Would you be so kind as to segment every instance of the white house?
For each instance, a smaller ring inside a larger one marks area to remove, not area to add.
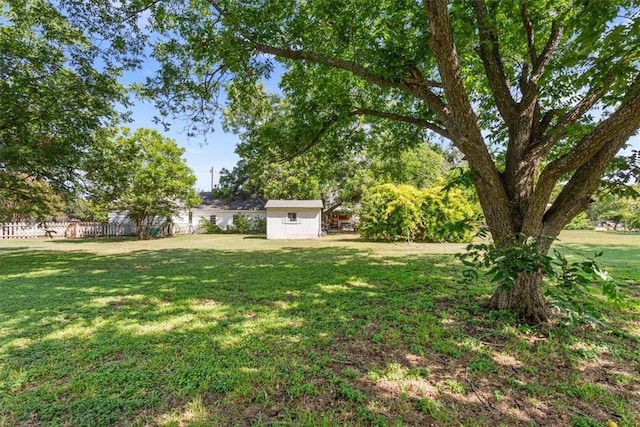
[[[316,239],[320,237],[321,233],[321,213],[323,206],[322,200],[269,200],[265,206],[267,214],[267,239]]]
[[[202,226],[203,221],[216,225],[223,231],[232,227],[241,214],[249,218],[250,228],[254,228],[259,219],[266,220],[266,212],[264,202],[258,199],[243,199],[239,198],[223,199],[214,198],[212,192],[200,192],[201,203],[190,210],[179,211],[169,218],[156,218],[153,226],[160,227],[168,223],[172,224],[170,234],[189,234],[195,232],[204,232],[205,230]],[[131,223],[125,212],[110,212],[107,219],[111,223]]]
[[[211,192],[200,192],[201,203],[187,212],[182,212],[174,216],[173,220],[176,226],[180,229],[189,228],[195,231],[200,231],[202,220],[218,226],[222,230],[226,230],[233,226],[239,215],[245,215],[249,220],[251,227],[254,227],[259,219],[266,219],[267,215],[264,202],[258,199],[242,199],[238,198],[224,199],[220,199],[214,198]]]

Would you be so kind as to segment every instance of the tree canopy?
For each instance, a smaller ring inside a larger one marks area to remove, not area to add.
[[[409,184],[421,188],[441,184],[444,174],[450,166],[445,160],[443,154],[434,150],[427,141],[419,141],[414,136],[407,139],[382,129],[374,133],[368,132],[364,123],[356,122],[344,132],[325,134],[321,144],[311,143],[301,149],[299,144],[306,139],[306,129],[295,124],[295,112],[287,98],[266,92],[261,85],[250,92],[241,91],[232,84],[228,91],[228,102],[224,112],[224,126],[241,138],[236,151],[242,158],[231,171],[223,169],[220,174],[220,183],[216,193],[222,196],[240,195],[272,198],[323,199],[327,213],[344,204],[353,204],[359,202],[365,188],[383,183]]]
[[[172,140],[164,137],[154,129],[138,129],[133,132],[125,128],[118,133],[112,132],[105,136],[102,144],[94,146],[92,150],[92,164],[87,178],[91,183],[91,199],[106,209],[126,212],[129,217],[136,222],[138,239],[149,239],[151,230],[158,220],[164,221],[182,209],[188,209],[199,202],[199,198],[194,188],[196,177],[181,157],[185,151]]]
[[[0,212],[5,211],[4,220],[12,217],[11,206],[33,206],[32,213],[45,214],[55,193],[72,188],[78,181],[87,149],[93,143],[97,130],[117,119],[116,102],[125,102],[124,92],[116,79],[116,70],[96,67],[96,48],[81,30],[70,23],[62,13],[46,1],[38,0],[2,1],[0,11],[0,118]]]
[[[421,188],[443,184],[448,165],[441,154],[431,149],[426,142],[414,147],[406,148],[390,156],[386,153],[364,152],[358,155],[328,158],[314,149],[288,160],[282,160],[277,155],[242,158],[232,170],[221,169],[219,183],[215,191],[218,197],[257,197],[265,199],[323,199],[325,208],[325,214],[330,214],[333,210],[342,206],[352,207],[360,201],[366,189],[384,183],[406,184]],[[260,140],[259,145],[267,145],[268,141]],[[271,141],[277,145],[278,141]]]
[[[187,113],[196,125],[209,126],[213,114],[223,108],[217,96],[232,81],[242,92],[251,94],[257,81],[283,69],[279,84],[291,105],[291,128],[298,136],[298,150],[336,140],[335,136],[353,129],[356,122],[367,124],[356,129],[370,135],[382,127],[388,132],[424,140],[426,136],[448,140],[466,156],[492,238],[499,243],[538,241],[536,249],[546,254],[552,241],[571,218],[586,209],[609,163],[640,126],[640,4],[635,0],[588,1],[580,0],[525,0],[509,2],[492,0],[354,1],[273,2],[218,0],[199,0],[186,3],[175,0],[109,2],[105,0],[85,3],[69,0],[63,4],[82,5],[78,18],[97,18],[85,28],[108,35],[116,28],[127,41],[122,48],[140,46],[139,25],[156,33],[151,39],[153,56],[162,65],[159,73],[149,81],[148,91],[166,112]],[[524,272],[508,287],[498,286],[492,301],[493,308],[514,310],[531,322],[546,321],[548,314],[542,293],[540,273]],[[560,194],[551,202],[552,191],[558,181],[566,182]],[[328,144],[337,156],[347,147]]]
[[[623,225],[627,229],[640,229],[640,185],[636,185],[633,189],[633,193],[631,195],[604,193],[597,194],[596,200],[587,212],[588,218],[594,223],[606,223],[603,225],[615,229]]]

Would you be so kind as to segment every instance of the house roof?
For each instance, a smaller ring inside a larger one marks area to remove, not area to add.
[[[246,199],[231,197],[233,198],[215,198],[211,192],[201,192],[199,193],[202,203],[195,208],[204,208],[224,210],[265,210],[265,202],[259,199]]]
[[[270,200],[266,203],[265,208],[316,208],[323,209],[323,204],[322,200]]]

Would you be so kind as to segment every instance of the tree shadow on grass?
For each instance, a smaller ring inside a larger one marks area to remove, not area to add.
[[[530,353],[544,340],[537,333],[512,329],[513,319],[485,314],[480,307],[489,288],[465,289],[449,255],[374,258],[354,249],[334,248],[305,249],[290,247],[278,251],[228,252],[218,250],[176,249],[101,256],[84,252],[32,252],[0,255],[4,268],[0,306],[2,372],[4,377],[0,407],[10,423],[42,423],[100,425],[135,422],[145,424],[200,422],[223,425],[249,425],[261,423],[385,425],[400,421],[409,425],[485,424],[570,423],[572,415],[554,408],[548,393],[553,386],[564,385],[569,395],[581,381],[559,383],[558,374],[583,375],[577,366],[554,372],[550,378],[540,376]],[[618,396],[626,412],[631,412],[637,378],[620,373],[618,378],[632,384],[628,391],[615,390],[595,396],[596,401],[580,404],[580,396],[571,398],[579,412],[601,420],[612,396]],[[550,347],[546,369],[561,366],[573,357]]]
[[[54,239],[50,240],[51,243],[58,244],[74,244],[81,245],[85,244],[89,242],[94,243],[115,243],[131,241],[139,241],[135,235],[128,235],[130,236],[112,237],[97,237],[75,238]]]
[[[638,231],[615,231],[611,230],[609,231],[598,231],[598,233],[607,234],[605,235],[622,236],[636,236],[640,237],[640,232]]]
[[[9,252],[25,250],[31,249],[27,246],[18,246],[14,247],[0,248],[0,252]]]

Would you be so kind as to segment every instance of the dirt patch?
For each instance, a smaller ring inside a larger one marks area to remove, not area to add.
[[[497,425],[503,424],[514,425],[568,425],[576,418],[592,419],[602,423],[620,418],[614,409],[600,403],[597,398],[608,399],[600,390],[606,390],[631,403],[640,393],[637,377],[633,377],[633,368],[607,357],[596,363],[578,367],[563,355],[551,355],[541,360],[527,362],[520,360],[502,343],[487,343],[483,351],[492,356],[493,364],[483,370],[474,369],[474,358],[468,354],[458,358],[447,357],[435,351],[428,351],[423,355],[415,355],[404,350],[391,348],[365,340],[339,337],[331,353],[340,355],[340,360],[327,365],[337,377],[344,374],[345,368],[360,374],[350,381],[378,402],[379,411],[390,420],[400,420],[407,425],[440,425],[439,415],[447,414],[458,420],[476,420],[478,424]],[[545,336],[533,336],[523,339],[535,354],[538,345],[546,342]],[[396,370],[406,375],[385,373],[389,366],[397,366]],[[410,375],[414,371],[427,373],[418,377]],[[370,372],[383,372],[380,377],[372,376]],[[640,415],[640,409],[637,405],[631,410]],[[626,378],[630,384],[618,384]]]

